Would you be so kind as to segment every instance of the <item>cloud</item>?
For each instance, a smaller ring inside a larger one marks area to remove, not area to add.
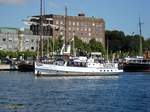
[[[25,3],[27,0],[0,0],[0,4],[11,5],[17,5]]]

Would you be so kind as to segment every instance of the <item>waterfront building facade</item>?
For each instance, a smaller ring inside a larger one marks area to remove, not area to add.
[[[18,34],[19,30],[16,28],[9,28],[3,27],[1,28],[0,29],[0,50],[16,51],[18,50],[19,42],[18,38]]]
[[[1,27],[0,30],[0,50],[11,51],[36,51],[37,49],[37,41],[39,37],[40,36],[34,35],[33,35],[31,31],[27,29],[10,28],[7,27]]]
[[[78,16],[72,16],[54,15],[55,14],[43,15],[42,18],[42,34],[47,36],[51,36],[55,38],[59,37],[60,35],[62,36],[66,36],[66,40],[70,40],[75,36],[76,36],[84,41],[88,43],[90,39],[95,38],[97,42],[98,41],[101,42],[104,47],[105,45],[105,23],[103,19],[101,18],[90,17],[86,17],[85,14],[81,13],[82,14],[78,14]],[[38,23],[40,23],[35,25],[33,23],[30,27],[31,32],[32,31],[34,35],[40,35],[41,31],[40,22],[40,18],[39,20],[35,19],[31,19],[31,21]],[[38,16],[34,16],[32,17],[37,17],[41,18]],[[47,25],[50,24],[52,25]]]
[[[48,15],[44,15],[42,18],[43,23],[42,27],[43,31],[42,29],[43,38],[45,39],[50,38],[58,38],[59,36],[66,37],[67,42],[68,41],[72,40],[75,35],[83,41],[88,43],[90,39],[95,38],[97,42],[98,41],[101,42],[104,47],[105,45],[105,23],[103,19],[101,18],[90,17],[86,17],[85,14],[80,14],[77,16],[67,16],[50,14]],[[5,27],[0,27],[0,50],[15,51],[36,51],[39,43],[41,30],[40,19],[32,19],[30,20],[40,24],[34,24],[30,25],[30,30],[28,29],[11,28]],[[38,16],[32,16],[35,17],[40,17]]]

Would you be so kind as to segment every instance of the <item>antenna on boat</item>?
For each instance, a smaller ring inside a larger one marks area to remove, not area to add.
[[[139,15],[139,26],[140,38],[140,56],[142,56],[142,31],[141,27],[143,23],[142,24],[141,19]]]

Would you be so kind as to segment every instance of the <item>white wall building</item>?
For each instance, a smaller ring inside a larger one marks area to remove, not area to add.
[[[36,51],[37,49],[37,47],[38,41],[40,37],[37,35],[33,35],[31,31],[27,29],[21,29],[13,28],[1,27],[0,30],[0,50],[15,51]],[[47,38],[51,38],[48,36],[44,36],[45,40]]]

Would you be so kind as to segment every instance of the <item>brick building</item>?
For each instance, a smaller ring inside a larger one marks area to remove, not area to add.
[[[43,26],[42,25],[43,32],[42,34],[47,36],[51,36],[55,38],[56,38],[61,35],[64,36],[65,36],[65,31],[66,33],[66,40],[72,39],[74,35],[75,36],[76,36],[83,40],[85,42],[90,42],[88,41],[92,38],[95,38],[97,42],[98,41],[101,42],[104,47],[105,45],[105,23],[103,19],[101,18],[90,17],[86,17],[85,14],[81,13],[82,14],[78,14],[78,16],[68,16],[66,17],[62,15],[56,15],[52,14],[48,15],[44,15],[42,18]],[[33,33],[35,35],[39,35],[40,33],[40,25],[40,20],[35,19],[31,19],[31,21],[38,23],[39,23],[39,24],[35,25],[32,24],[30,27],[30,29]],[[52,26],[46,25],[48,26],[44,26],[44,24],[50,24],[58,26],[59,27],[52,28]],[[38,16],[33,16],[36,17],[40,17]],[[49,17],[49,21],[48,19]],[[66,27],[66,31],[65,30]]]

